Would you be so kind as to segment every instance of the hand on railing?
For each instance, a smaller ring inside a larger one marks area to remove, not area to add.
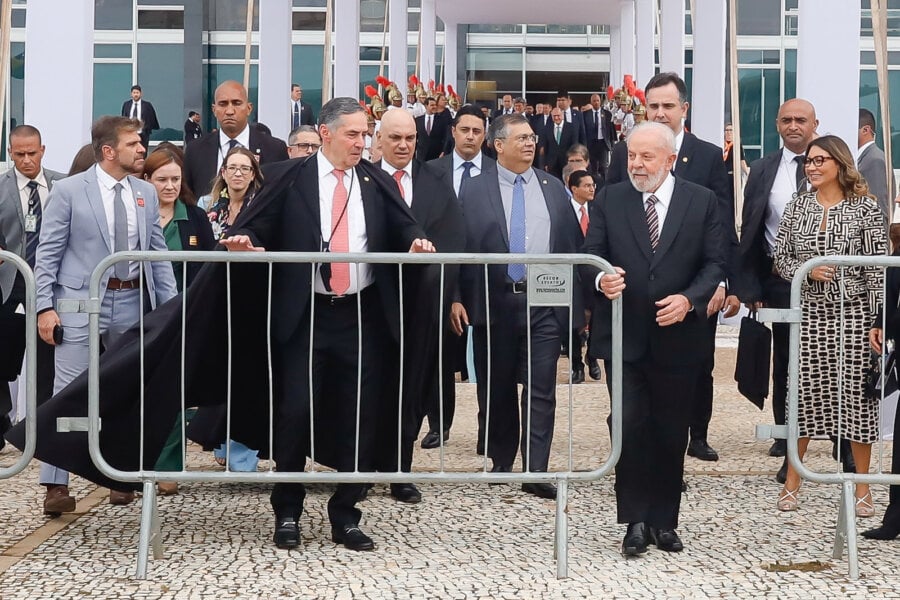
[[[432,243],[428,240],[423,238],[424,239],[415,239],[409,249],[409,253],[434,253],[436,250]]]
[[[261,247],[254,247],[248,235],[238,235],[234,236],[230,236],[219,241],[228,251],[265,251],[265,248]]]
[[[625,271],[619,267],[614,267],[616,271],[615,276],[605,272],[600,279],[599,285],[600,289],[608,299],[613,300],[619,297],[626,286],[624,278]]]

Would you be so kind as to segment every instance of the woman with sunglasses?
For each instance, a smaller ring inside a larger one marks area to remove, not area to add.
[[[870,362],[868,333],[882,303],[883,272],[880,268],[825,265],[814,267],[802,285],[803,320],[801,326],[798,411],[799,415],[799,455],[802,460],[812,436],[836,436],[849,439],[858,473],[869,473],[871,446],[879,437],[878,404],[865,397],[865,371]],[[839,137],[827,135],[811,141],[805,159],[805,172],[813,191],[801,194],[787,205],[778,232],[774,263],[777,273],[790,281],[802,265],[814,257],[828,255],[884,256],[886,249],[886,223],[876,201],[869,196],[868,185],[857,170],[850,150]],[[777,501],[777,508],[782,511],[796,510],[799,502],[800,476],[789,464],[786,481]],[[868,484],[859,484],[856,489],[856,515],[869,518],[875,513]]]

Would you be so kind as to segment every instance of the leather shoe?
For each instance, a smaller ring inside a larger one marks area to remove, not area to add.
[[[414,484],[408,483],[394,483],[390,485],[390,492],[392,497],[401,502],[413,504],[421,502],[422,498],[421,493]]]
[[[637,556],[646,552],[649,543],[648,528],[642,521],[637,523],[629,523],[626,532],[622,545],[622,553],[626,556]]]
[[[705,439],[694,439],[690,441],[687,451],[687,455],[705,461],[718,461],[719,457],[716,451],[709,446]]]
[[[602,372],[601,368],[597,359],[589,359],[589,374],[592,379],[596,381],[600,381],[602,377]]]
[[[584,369],[574,369],[571,374],[572,378],[572,383],[577,384],[584,383],[585,379]]]
[[[135,498],[135,493],[132,491],[123,492],[115,490],[110,490],[109,499],[109,504],[121,506],[130,504]]]
[[[862,536],[868,539],[879,540],[892,540],[896,538],[900,535],[900,529],[895,525],[891,525],[883,523],[880,527],[861,532]]]
[[[679,552],[683,550],[683,544],[674,529],[660,529],[650,528],[650,538],[652,543],[659,549],[668,552]]]
[[[367,483],[362,485],[358,495],[357,500],[359,502],[366,500],[369,492],[373,488],[374,484],[370,483]]]
[[[45,515],[56,517],[64,513],[73,512],[76,507],[76,500],[69,493],[67,485],[48,485],[43,505],[43,511]]]
[[[778,483],[783,484],[786,482],[787,469],[788,465],[786,457],[776,475],[775,478]]]
[[[421,442],[421,448],[428,449],[438,448],[441,444],[441,435],[436,431],[429,431],[423,438]],[[446,442],[449,438],[449,431],[444,431],[443,436],[443,442]]]
[[[540,482],[538,483],[523,483],[521,487],[522,491],[546,499],[557,499],[557,488],[553,484]]]
[[[776,439],[773,443],[768,452],[768,455],[772,457],[782,457],[786,456],[786,440],[782,439]]]
[[[373,550],[375,546],[373,540],[366,535],[356,524],[348,524],[343,526],[332,528],[332,541],[343,545],[350,550],[363,551]]]
[[[278,548],[287,549],[292,549],[298,547],[300,543],[300,534],[298,521],[291,517],[276,517],[275,531],[272,539]]]

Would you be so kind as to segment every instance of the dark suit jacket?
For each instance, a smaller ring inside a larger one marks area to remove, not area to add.
[[[449,153],[444,156],[428,162],[427,164],[450,188],[452,192],[454,190],[453,183],[453,153]],[[496,161],[482,153],[481,166],[482,173],[492,170],[496,170]],[[454,194],[462,206],[464,199],[464,188],[461,186],[459,194]]]
[[[603,140],[608,150],[612,150],[613,145],[617,139],[617,135],[612,120],[612,114],[607,110],[601,107],[601,122],[603,134]],[[594,110],[592,110],[582,113],[584,117],[584,124],[587,142],[589,144],[594,143],[596,134],[597,127]]]
[[[673,170],[676,177],[704,187],[714,192],[718,201],[719,220],[722,234],[722,253],[726,258],[725,275],[729,280],[729,285],[734,285],[730,280],[737,271],[736,260],[738,242],[734,222],[734,199],[730,193],[721,148],[698,138],[686,130]],[[627,171],[627,143],[617,143],[613,148],[607,174],[607,184],[629,181]]]
[[[676,177],[674,190],[656,253],[651,252],[647,222],[641,194],[629,182],[607,185],[593,205],[583,252],[596,255],[625,270],[626,287],[623,293],[623,359],[631,362],[650,358],[659,364],[673,366],[698,364],[706,355],[699,351],[708,335],[706,307],[723,275],[724,262],[720,252],[720,235],[715,195],[707,189]],[[604,359],[611,358],[611,302],[599,292],[593,315],[589,355]],[[684,294],[695,307],[682,322],[663,328],[656,324],[656,301],[673,294]],[[582,269],[584,284],[594,286],[598,270],[587,266]]]
[[[552,125],[552,119],[550,115],[546,115],[546,120],[544,115],[535,115],[529,118],[529,122],[534,132],[541,136],[544,128],[548,123]]]
[[[503,207],[497,168],[493,168],[469,179],[461,189],[460,196],[464,198],[463,207],[466,225],[466,252],[483,253],[509,253],[509,232]],[[490,297],[492,322],[498,313],[505,311],[505,304],[511,295],[507,290],[510,281],[507,275],[507,266],[502,263],[488,266],[488,289],[485,289],[484,267],[463,265],[460,276],[462,299],[472,325],[485,326],[488,322],[485,306],[485,293]],[[535,170],[534,175],[542,187],[551,223],[549,243],[551,253],[577,253],[580,229],[566,192],[559,180]],[[581,294],[576,291],[572,295],[573,309],[573,327],[579,327],[584,324]],[[568,330],[568,312],[566,308],[556,308],[555,313],[562,331]]]
[[[577,129],[573,124],[563,121],[561,135],[559,143],[555,140],[555,124],[551,121],[539,136],[541,158],[543,166],[557,177],[561,177],[562,170],[567,165],[567,151],[577,143]]]
[[[890,217],[889,208],[895,197],[895,182],[892,174],[889,186],[886,178],[885,157],[884,151],[875,144],[870,144],[858,157],[858,170],[867,180],[870,192],[876,199],[886,217]]]
[[[198,197],[209,193],[217,173],[217,166],[220,152],[218,131],[211,131],[185,148],[185,181],[188,186]],[[255,125],[251,123],[249,137],[250,149],[259,159],[261,165],[289,159],[286,145],[282,140],[265,134],[257,129]]]
[[[300,125],[314,125],[315,123],[313,116],[311,105],[301,100],[300,103],[301,107],[300,118]],[[293,129],[293,101],[291,101],[291,109],[290,122]]]
[[[142,131],[148,135],[153,131],[160,129],[160,127],[154,107],[148,100],[141,99],[141,119],[143,123]],[[121,111],[121,116],[130,117],[133,101],[128,100],[123,103]]]
[[[185,145],[195,140],[200,138],[203,134],[201,126],[190,119],[186,119],[184,126],[184,141]]]
[[[446,110],[441,113],[433,115],[432,126],[430,134],[426,133],[425,120],[425,115],[420,116],[415,118],[417,134],[416,157],[419,161],[426,162],[439,157],[445,149],[446,139],[449,135],[451,119],[448,111]]]
[[[586,145],[586,136],[584,115],[581,110],[573,105],[570,109],[572,116],[571,124],[575,127],[576,137],[576,143],[582,144]],[[566,121],[565,117],[565,113],[563,113],[563,120]]]
[[[209,251],[215,248],[216,242],[207,213],[197,206],[187,206],[188,221],[178,221],[179,236],[183,250],[196,251]],[[184,282],[185,288],[191,283],[204,264],[200,262],[189,262],[186,269],[187,273]]]

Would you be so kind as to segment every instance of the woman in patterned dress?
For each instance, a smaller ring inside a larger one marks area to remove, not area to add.
[[[802,460],[811,436],[836,436],[849,439],[858,473],[868,473],[872,443],[877,441],[879,433],[878,405],[865,398],[864,381],[869,359],[868,332],[881,304],[883,274],[880,268],[854,267],[836,267],[829,265],[813,268],[802,288],[803,321],[801,327],[798,412],[799,416],[799,455]],[[803,263],[814,257],[826,255],[884,255],[886,251],[886,227],[884,218],[875,200],[869,196],[868,186],[855,167],[853,158],[846,144],[837,136],[827,135],[810,142],[805,159],[806,174],[814,191],[800,195],[787,205],[778,232],[774,263],[777,273],[790,281]],[[786,480],[776,506],[781,511],[797,510],[800,481],[799,473],[789,465]],[[872,516],[874,509],[868,484],[859,484],[856,489],[856,512],[858,516]]]
[[[254,154],[245,148],[238,146],[228,151],[219,174],[214,181],[211,193],[212,199],[208,214],[216,240],[223,238],[243,207],[247,205],[262,185],[262,176],[258,162]]]

